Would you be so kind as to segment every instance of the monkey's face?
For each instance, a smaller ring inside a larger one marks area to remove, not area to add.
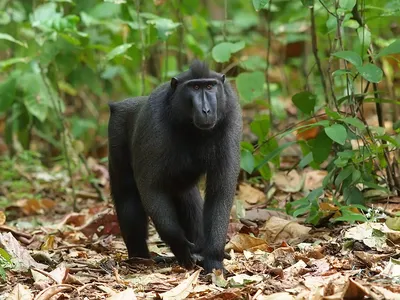
[[[218,84],[217,80],[213,79],[202,79],[200,80],[192,80],[187,82],[185,89],[192,108],[192,112],[191,110],[194,125],[198,128],[206,130],[211,129],[215,126],[217,122],[218,110]]]
[[[178,114],[180,119],[191,121],[198,129],[205,130],[210,130],[217,124],[218,118],[224,107],[224,91],[223,84],[226,76],[220,74],[214,78],[190,79],[178,84],[178,79],[172,78],[171,85],[176,91],[173,102],[174,110]]]

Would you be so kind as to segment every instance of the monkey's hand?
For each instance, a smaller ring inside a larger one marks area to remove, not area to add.
[[[189,270],[193,269],[196,263],[195,259],[192,255],[192,249],[194,246],[194,244],[185,239],[185,244],[183,245],[179,245],[179,243],[175,243],[171,244],[171,250],[174,254],[179,264]]]

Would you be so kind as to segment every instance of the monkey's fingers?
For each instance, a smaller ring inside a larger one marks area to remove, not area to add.
[[[166,256],[158,255],[152,258],[156,264],[170,264],[176,262],[177,260],[175,256]]]

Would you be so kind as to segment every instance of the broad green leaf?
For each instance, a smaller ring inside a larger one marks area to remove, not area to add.
[[[356,4],[356,0],[339,0],[339,5],[340,7],[349,11],[351,11]]]
[[[243,141],[239,144],[241,145],[241,149],[246,149],[251,152],[255,151],[254,150],[254,146],[250,143],[245,141]]]
[[[0,256],[5,260],[10,263],[12,262],[11,260],[11,256],[9,254],[5,249],[1,248],[0,249]]]
[[[355,127],[361,131],[365,130],[366,127],[364,123],[360,120],[357,118],[347,117],[340,120],[346,123]]]
[[[12,36],[8,34],[2,33],[0,33],[0,39],[5,40],[7,40],[13,42],[22,46],[26,48],[27,48],[27,44],[24,42],[22,42],[16,39]]]
[[[156,19],[152,19],[147,21],[148,24],[150,24],[154,25],[156,29],[158,34],[158,38],[163,41],[166,41],[171,34],[172,34],[175,29],[181,25],[180,23],[176,23],[171,20],[171,19],[162,18],[158,18]]]
[[[279,147],[279,145],[277,140],[275,137],[271,137],[266,141],[261,142],[259,149],[260,154],[264,155],[263,156],[263,157],[270,154],[272,152]],[[280,157],[279,156],[275,156],[277,157],[271,159],[270,161],[274,164],[279,168],[280,161]]]
[[[249,56],[248,59],[245,60],[240,63],[240,66],[249,71],[264,70],[266,69],[267,64],[265,60],[265,59],[260,56],[259,56],[253,55],[255,56]]]
[[[126,43],[128,44],[123,44],[118,46],[113,49],[106,55],[106,59],[109,60],[111,60],[117,56],[118,56],[125,53],[127,50],[133,46],[133,43]]]
[[[264,89],[265,77],[263,72],[256,71],[258,72],[243,72],[237,76],[236,81],[236,86],[241,98],[245,102],[250,102],[259,97],[263,94]]]
[[[292,215],[292,216],[296,218],[297,217],[309,212],[310,210],[310,204],[306,205],[308,206],[301,207],[294,211]]]
[[[326,115],[335,120],[342,118],[341,117],[341,115],[337,112],[332,110],[328,107],[326,107],[325,109],[325,113],[328,114]]]
[[[251,122],[250,127],[252,131],[259,139],[260,140],[264,140],[268,134],[270,127],[270,123],[269,116],[267,115],[257,115],[255,119]]]
[[[376,58],[389,55],[396,54],[400,53],[400,39],[398,39],[392,43],[385,48],[380,51],[379,54],[376,55]]]
[[[291,141],[293,142],[288,142],[280,146],[264,157],[264,159],[256,166],[255,170],[257,170],[259,169],[269,161],[271,160],[281,153],[283,150],[296,143],[296,141]]]
[[[42,122],[47,118],[48,108],[48,106],[44,103],[45,99],[42,99],[40,94],[38,94],[35,98],[35,95],[29,95],[28,93],[28,96],[24,98],[24,103],[26,107],[27,110],[34,116]]]
[[[314,110],[316,103],[316,96],[308,91],[304,91],[293,95],[292,100],[296,107],[300,109],[303,113],[308,114],[312,113]]]
[[[335,180],[335,186],[338,188],[343,181],[347,178],[355,171],[354,166],[350,165],[346,167],[338,174],[338,175]]]
[[[365,216],[361,214],[355,213],[349,210],[346,210],[346,214],[343,210],[342,212],[342,216],[340,217],[335,218],[334,221],[339,221],[353,223],[357,221],[364,222],[368,221],[367,220]]]
[[[14,77],[10,76],[10,77],[5,80],[5,81],[0,83],[0,112],[4,112],[8,110],[14,102],[16,93],[16,81]]]
[[[332,76],[342,76],[348,74],[350,74],[353,73],[349,70],[341,69],[337,69],[339,70],[335,70],[332,74]]]
[[[314,142],[314,144],[311,150],[312,152],[314,161],[319,164],[326,160],[328,157],[332,149],[332,140],[326,135],[325,131],[321,131],[316,138]]]
[[[269,180],[271,179],[273,174],[270,167],[268,163],[266,163],[256,170],[261,174],[261,175],[264,180]],[[258,165],[263,159],[263,155],[261,154],[259,154],[255,156],[256,161],[256,165]]]
[[[350,187],[344,190],[343,195],[344,200],[346,204],[365,204],[364,197],[360,190],[356,187],[354,186],[350,186]]]
[[[262,10],[260,9],[266,8],[264,7],[268,4],[269,0],[255,0],[251,1],[253,2],[254,9],[257,11]]]
[[[355,66],[357,67],[362,65],[362,59],[358,53],[351,51],[340,51],[332,54],[334,56],[339,58],[344,59],[351,63]]]
[[[347,131],[345,127],[343,125],[339,124],[333,124],[333,125],[324,129],[327,136],[335,142],[339,144],[344,145],[347,138]]]
[[[382,79],[383,75],[383,71],[377,66],[371,63],[368,63],[362,66],[358,66],[357,69],[358,71],[361,75],[364,78],[368,81],[375,83],[379,83]]]
[[[306,7],[313,7],[314,5],[314,0],[301,0],[302,4]]]
[[[306,167],[308,165],[314,161],[312,152],[310,152],[302,158],[298,165],[299,168],[302,169]]]
[[[357,29],[357,33],[361,44],[364,45],[364,50],[369,48],[368,47],[370,46],[371,42],[371,33],[368,28],[364,27],[360,27]]]
[[[223,42],[213,47],[212,52],[212,56],[215,61],[221,63],[229,61],[230,58],[232,54],[237,52],[244,48],[246,42],[242,41],[240,42],[235,43],[227,42]]]
[[[30,60],[29,59],[28,57],[15,57],[6,60],[0,61],[0,70],[15,64],[20,63],[26,63]]]
[[[250,174],[253,172],[255,164],[255,160],[253,155],[250,151],[246,149],[242,149],[241,152],[241,158],[240,165],[243,170]]]

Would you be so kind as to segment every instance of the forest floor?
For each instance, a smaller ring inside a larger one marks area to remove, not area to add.
[[[286,203],[301,198],[304,186],[310,190],[319,185],[326,174],[322,171],[307,170],[300,174],[293,170],[289,173],[277,172],[267,193],[245,182],[239,185],[228,234],[226,250],[232,257],[224,261],[228,274],[224,277],[220,274],[202,275],[199,268],[188,271],[173,263],[156,264],[151,260],[127,262],[126,249],[120,236],[118,222],[109,199],[108,174],[105,167],[92,159],[88,164],[100,183],[100,188],[95,189],[83,178],[74,178],[78,212],[72,212],[71,190],[64,187],[68,185],[68,176],[62,168],[48,170],[41,168],[33,170],[14,163],[13,168],[30,188],[30,195],[41,195],[36,197],[21,197],[0,212],[0,248],[7,250],[0,253],[0,299],[158,299],[367,299],[400,299],[400,269],[399,252],[400,231],[390,230],[380,218],[375,208],[376,218],[370,222],[352,224],[326,222],[325,227],[313,228],[303,223],[303,219],[295,219],[277,210],[269,210],[265,207],[284,208]],[[149,240],[150,251],[155,254],[172,255],[151,226]],[[15,189],[21,190],[22,183],[2,185],[0,194],[9,198],[16,198]],[[386,209],[398,207],[399,198],[391,198],[380,205]],[[274,198],[275,204],[267,202]]]

